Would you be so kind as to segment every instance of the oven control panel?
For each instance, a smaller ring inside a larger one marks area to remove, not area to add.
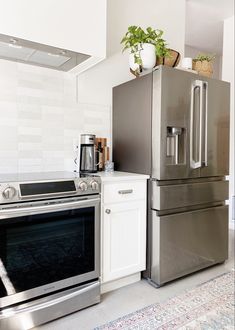
[[[90,192],[98,191],[99,193],[99,182],[93,179],[92,180],[88,182],[84,181],[79,182],[78,185],[78,189],[83,192],[86,191],[92,191]]]
[[[19,194],[17,184],[11,183],[13,184],[1,183],[0,184],[0,204],[3,203],[15,202],[19,200]]]
[[[9,200],[13,199],[17,192],[15,188],[11,186],[6,187],[3,191],[2,194],[2,195],[4,199]]]
[[[71,179],[61,180],[32,181],[0,183],[0,204],[3,204],[16,202],[23,201],[47,199],[65,197],[72,196],[87,195],[96,194],[100,193],[100,188],[101,182],[99,177],[76,177]]]

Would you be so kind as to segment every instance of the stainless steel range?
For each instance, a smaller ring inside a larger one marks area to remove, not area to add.
[[[0,328],[5,330],[28,329],[96,303],[100,302],[100,215],[100,178],[93,176],[79,177],[74,173],[55,172],[33,174],[11,175],[0,177]]]

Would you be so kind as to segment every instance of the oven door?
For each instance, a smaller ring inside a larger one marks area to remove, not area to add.
[[[5,206],[0,211],[0,308],[4,307],[79,284],[93,279],[97,279],[100,275],[100,199],[98,195],[89,197],[77,198],[68,198],[30,203],[22,203],[17,205]]]

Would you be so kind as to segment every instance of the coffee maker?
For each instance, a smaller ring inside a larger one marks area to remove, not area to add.
[[[81,134],[80,143],[80,172],[81,174],[90,173],[96,173],[97,171],[96,153],[95,146],[95,135],[89,134]]]

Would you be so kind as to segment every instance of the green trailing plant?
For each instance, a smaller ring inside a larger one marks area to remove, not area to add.
[[[193,59],[194,62],[201,61],[206,61],[210,62],[214,60],[215,58],[215,54],[211,54],[213,55],[199,53],[197,57]]]
[[[153,28],[149,27],[145,30],[138,26],[128,26],[128,30],[122,39],[120,44],[123,44],[123,51],[130,49],[130,51],[134,56],[134,62],[140,66],[142,65],[142,61],[140,56],[140,52],[143,48],[143,43],[149,43],[155,46],[155,50],[156,56],[161,57],[165,57],[170,55],[169,50],[167,47],[166,41],[162,38],[163,32],[162,30],[154,30]]]

